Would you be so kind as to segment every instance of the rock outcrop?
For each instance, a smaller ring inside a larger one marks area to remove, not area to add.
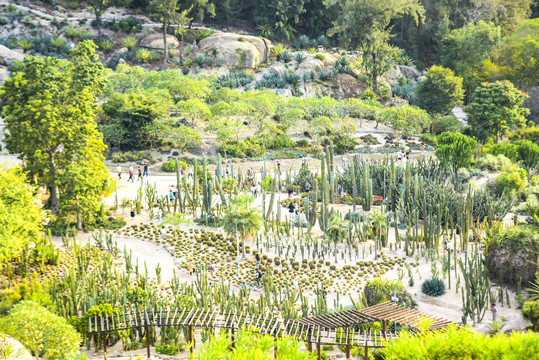
[[[6,66],[10,64],[12,62],[16,60],[23,60],[25,56],[23,53],[13,50],[10,49],[2,45],[0,45],[0,66]]]
[[[530,113],[528,117],[528,119],[534,121],[536,124],[539,123],[539,87],[533,87],[529,89],[528,88],[528,93],[529,97],[525,101],[523,105],[523,106],[528,108],[530,109]]]
[[[141,41],[140,45],[147,48],[155,50],[164,50],[163,34],[158,33],[153,33],[155,34],[150,34],[145,37]],[[167,48],[172,49],[170,48],[178,49],[181,45],[175,36],[167,34]]]
[[[209,54],[215,54],[215,60],[218,66],[225,66],[231,68],[250,69],[254,69],[262,63],[268,60],[270,53],[271,41],[257,37],[232,33],[215,33],[204,39],[199,42],[197,52],[201,52]]]

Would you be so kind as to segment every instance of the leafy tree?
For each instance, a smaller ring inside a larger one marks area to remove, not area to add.
[[[32,301],[22,301],[14,306],[7,317],[3,319],[0,325],[3,331],[10,335],[35,352],[36,360],[41,353],[45,359],[63,358],[74,355],[78,353],[81,341],[81,337],[72,326],[68,324],[66,319],[52,313],[38,304]]]
[[[192,12],[193,18],[189,19],[189,27],[190,29],[194,21],[198,21],[196,22],[202,23],[206,15],[212,18],[216,16],[215,6],[212,0],[184,0],[182,4],[182,8],[184,11],[187,9]]]
[[[187,119],[191,124],[194,127],[200,119],[204,121],[211,118],[211,112],[209,108],[206,103],[198,99],[190,99],[178,103],[177,107],[181,115]]]
[[[408,135],[420,133],[429,127],[430,123],[430,117],[426,111],[414,106],[405,105],[405,106],[393,108],[383,108],[377,116],[377,122],[379,117],[381,122],[385,123],[392,127],[394,130]]]
[[[500,43],[500,27],[490,23],[481,21],[476,25],[470,24],[460,29],[453,30],[441,40],[441,49],[440,59],[443,66],[450,68],[459,76],[463,77],[463,82],[469,97],[481,79],[481,69],[483,61],[488,59],[493,49]]]
[[[470,164],[472,160],[473,154],[477,146],[477,142],[472,138],[457,132],[444,132],[437,136],[437,145],[435,154],[442,166],[449,170],[455,181],[458,169],[463,168],[467,168]]]
[[[101,29],[102,15],[109,7],[114,6],[121,6],[128,7],[132,0],[86,0],[86,2],[95,15],[96,21],[96,27],[98,31],[98,36],[100,39],[102,34]]]
[[[472,96],[470,105],[464,109],[468,116],[467,120],[472,132],[480,139],[485,139],[492,135],[496,135],[496,143],[501,135],[502,137],[508,129],[517,128],[525,126],[526,120],[525,116],[529,113],[529,109],[521,107],[528,95],[518,90],[510,81],[497,81],[492,83],[486,82],[482,83],[475,91]]]
[[[384,68],[379,66],[379,62],[384,60],[387,56],[388,49],[387,44],[389,40],[392,21],[409,15],[416,23],[422,20],[425,11],[418,0],[351,0],[347,1],[333,0],[327,0],[325,5],[334,6],[338,9],[338,16],[330,33],[339,34],[341,43],[354,47],[364,44],[365,57],[370,59],[370,76],[374,91],[378,91],[377,76],[382,76]]]
[[[151,12],[158,17],[162,24],[163,39],[164,47],[164,64],[166,64],[168,59],[167,32],[168,26],[173,23],[177,21],[183,24],[188,21],[187,15],[191,10],[193,8],[189,8],[180,12],[178,4],[178,0],[151,0],[149,7]]]
[[[535,86],[539,83],[539,18],[525,21],[522,26],[517,29],[514,34],[505,38],[494,53],[492,61],[486,60],[485,66],[490,78],[494,80],[501,80],[506,79],[511,81],[522,88],[527,88]]]
[[[339,242],[343,242],[347,239],[348,235],[348,221],[343,220],[340,214],[332,214],[329,218],[328,224],[325,230],[325,234],[327,235],[329,241],[334,243],[335,249],[336,249]]]
[[[200,134],[195,130],[188,126],[180,126],[178,127],[171,127],[166,130],[166,139],[170,142],[171,146],[183,152],[183,151],[200,146],[202,142]]]
[[[50,193],[50,207],[53,214],[57,214],[59,210],[59,187],[65,185],[64,176],[69,176],[74,173],[88,171],[106,171],[103,163],[98,160],[103,160],[101,153],[105,149],[101,136],[95,125],[95,95],[104,84],[103,75],[104,68],[95,55],[95,44],[90,41],[82,41],[69,55],[72,62],[50,57],[39,58],[34,56],[27,56],[20,66],[20,70],[10,79],[6,79],[0,92],[0,97],[4,98],[3,116],[9,133],[6,138],[7,146],[11,152],[18,153],[30,174],[36,178],[39,185],[45,185]],[[78,193],[64,192],[61,196],[95,196],[95,192],[89,192],[80,187]],[[90,169],[86,166],[94,166],[98,168]],[[102,177],[93,180],[101,181]],[[96,209],[85,209],[90,212]]]
[[[39,197],[33,195],[35,189],[27,184],[27,180],[20,168],[13,167],[9,168],[5,165],[0,167],[0,268],[7,261],[18,255],[22,248],[29,243],[37,240],[41,235],[42,230],[41,226],[45,218],[45,214],[39,205]]]
[[[454,107],[461,105],[464,95],[464,91],[462,87],[462,78],[455,76],[452,70],[438,66],[433,66],[427,71],[425,79],[418,85],[417,94],[418,105],[431,114],[447,115],[451,114]]]
[[[262,226],[262,217],[254,203],[254,199],[250,194],[244,193],[240,193],[240,194],[230,199],[228,208],[223,219],[223,229],[229,234],[237,234],[240,236],[242,243],[242,249],[243,257],[245,257],[245,242],[256,235]]]
[[[117,93],[113,93],[103,105],[102,108],[105,116],[102,128],[106,141],[113,146],[119,146],[124,149],[137,149],[151,147],[162,139],[164,134],[164,128],[162,121],[169,115],[169,109],[173,107],[173,103],[169,96],[166,92],[153,89],[155,91],[147,91],[141,90],[123,94]]]
[[[299,24],[301,14],[305,12],[304,4],[304,0],[281,0],[275,1],[260,2],[256,8],[255,20],[260,27],[266,26],[273,30],[276,35],[287,40],[291,40],[296,32]]]

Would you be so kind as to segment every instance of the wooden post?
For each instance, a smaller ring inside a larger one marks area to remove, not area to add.
[[[364,349],[365,351],[364,356],[364,360],[368,360],[368,355],[369,357],[368,352],[368,348],[366,345]]]
[[[277,359],[277,336],[274,336],[274,359]]]
[[[317,344],[317,360],[321,360],[321,346],[319,342]]]
[[[107,342],[106,334],[104,331],[102,334],[104,357],[105,360],[107,359],[107,344],[106,340]]]
[[[312,329],[309,327],[307,334],[308,340],[308,350],[311,354],[313,350],[312,349],[312,344],[311,339]]]
[[[235,331],[233,326],[231,329],[231,339],[232,345],[231,343],[232,348],[235,348]]]
[[[150,359],[151,356],[150,351],[150,339],[149,326],[146,325],[145,327],[146,341],[147,354],[147,358]]]
[[[385,320],[383,320],[383,336],[386,341],[387,339],[386,335],[387,331],[387,321]]]
[[[349,328],[347,328],[347,339],[346,352],[346,359],[351,359],[351,358],[350,351],[351,353],[350,339]]]
[[[188,328],[189,342],[190,344],[189,349],[189,353],[192,354],[193,354],[195,343],[194,344],[194,339],[193,326],[191,325],[190,324]]]

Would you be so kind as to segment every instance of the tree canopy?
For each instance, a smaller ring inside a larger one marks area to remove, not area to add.
[[[89,216],[97,210],[90,205],[100,199],[108,181],[108,172],[104,166],[102,153],[105,147],[95,122],[95,96],[104,85],[102,64],[96,61],[95,44],[90,41],[83,41],[69,53],[70,61],[49,57],[28,56],[22,63],[18,72],[4,82],[0,95],[4,99],[3,116],[9,133],[6,137],[7,148],[18,155],[24,162],[26,170],[37,179],[37,183],[46,187],[50,193],[50,208],[53,214],[58,214],[62,210],[61,215],[76,214],[79,219],[83,212]],[[77,178],[90,178],[87,174],[93,174],[92,184],[83,185]]]
[[[427,72],[424,79],[419,85],[417,91],[417,97],[418,105],[431,114],[447,115],[451,114],[454,107],[461,105],[464,95],[464,91],[462,87],[462,78],[455,76],[454,72],[449,69],[438,66],[432,66]]]

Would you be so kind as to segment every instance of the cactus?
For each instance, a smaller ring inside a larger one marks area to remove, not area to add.
[[[464,261],[459,258],[459,265],[465,282],[462,293],[462,320],[465,325],[468,318],[475,322],[480,322],[483,318],[489,305],[489,297],[490,283],[487,269],[483,264],[483,259],[481,254],[474,250],[473,257],[469,260],[466,251]]]

